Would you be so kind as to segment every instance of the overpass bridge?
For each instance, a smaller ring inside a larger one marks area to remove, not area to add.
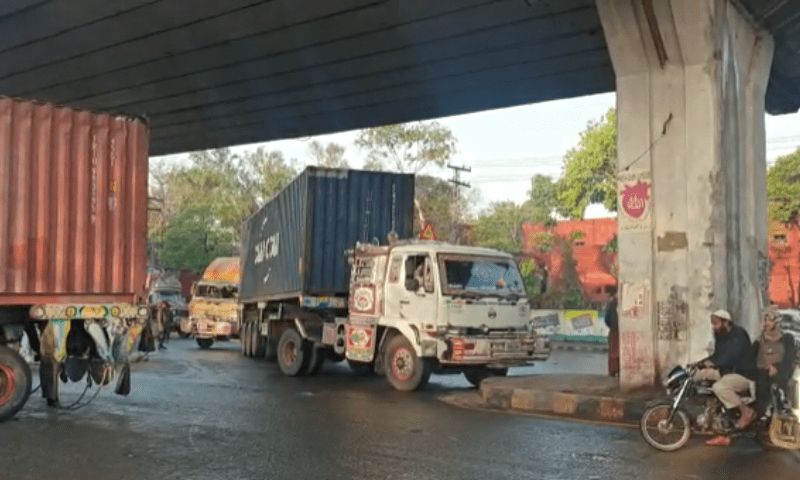
[[[74,106],[148,116],[152,126],[152,154],[164,154],[242,143],[311,135],[426,118],[431,118],[615,90],[614,72],[595,0],[201,0],[80,0],[5,0],[0,7],[0,94],[28,97]],[[767,98],[767,110],[772,113],[794,112],[800,108],[800,6],[797,1],[744,0],[742,9],[777,39]],[[656,5],[662,0],[636,2]]]
[[[707,313],[725,307],[755,331],[766,288],[766,220],[764,112],[785,113],[800,109],[800,2],[796,0],[197,0],[5,0],[0,7],[0,94],[52,101],[71,106],[146,116],[152,127],[151,154],[161,154],[315,134],[451,115],[615,90],[618,98],[622,384],[630,387],[653,382],[666,364],[702,355],[710,337]],[[0,110],[0,130],[20,127],[3,121],[9,113]]]

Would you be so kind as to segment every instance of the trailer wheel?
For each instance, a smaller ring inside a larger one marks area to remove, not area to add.
[[[246,332],[246,323],[243,323],[240,327],[239,335],[240,347],[241,354],[244,356],[247,356],[246,349],[247,342],[247,338],[245,334]]]
[[[386,377],[390,385],[398,391],[414,391],[423,387],[428,383],[432,370],[432,366],[429,360],[418,356],[409,341],[403,335],[396,335],[389,339],[385,352],[384,365]]]
[[[0,345],[0,421],[6,420],[12,417],[23,407],[31,393],[31,386],[32,382],[30,368],[22,357],[15,351],[3,345]]]
[[[198,338],[196,339],[198,346],[202,349],[210,349],[214,342],[214,338]]]
[[[304,364],[306,362],[308,355],[307,349],[299,333],[293,328],[287,328],[281,336],[278,345],[278,352],[277,358],[280,370],[287,376],[297,376],[302,373]]]
[[[479,387],[482,381],[487,378],[495,376],[507,376],[508,372],[508,368],[495,368],[477,367],[477,368],[464,371],[464,375],[468,382],[475,387]]]
[[[252,329],[251,334],[253,338],[254,352],[254,357],[260,359],[264,357],[266,348],[264,337],[261,336],[261,322],[255,323]]]
[[[327,356],[327,348],[315,347],[312,342],[306,342],[306,350],[309,355],[308,361],[304,371],[305,374],[312,376],[318,374],[322,367]]]

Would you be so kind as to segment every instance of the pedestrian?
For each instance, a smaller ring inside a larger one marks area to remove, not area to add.
[[[620,351],[619,332],[618,311],[617,288],[612,286],[609,290],[609,301],[606,307],[604,317],[605,324],[609,328],[608,339],[608,372],[609,376],[615,377],[619,375],[620,369]]]
[[[780,325],[780,315],[775,307],[768,307],[764,313],[762,320],[762,333],[753,345],[753,350],[757,368],[756,383],[756,410],[759,415],[764,415],[771,403],[771,391],[773,384],[788,393],[789,382],[794,372],[794,363],[796,355],[794,337],[783,332]]]
[[[160,329],[158,337],[158,346],[159,350],[166,350],[167,348],[165,344],[168,340],[170,335],[170,330],[172,326],[172,314],[170,306],[168,302],[162,301],[158,306],[156,318],[157,319],[157,323]]]

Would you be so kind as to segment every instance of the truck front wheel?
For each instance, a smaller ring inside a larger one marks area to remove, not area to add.
[[[428,382],[431,374],[432,366],[430,360],[418,356],[409,341],[403,335],[396,335],[389,339],[385,350],[384,365],[386,377],[390,385],[398,391],[415,391],[425,386]]]
[[[482,381],[487,378],[495,376],[507,376],[508,372],[508,368],[497,368],[477,367],[470,370],[464,371],[464,375],[468,382],[472,384],[475,387],[479,387]]]
[[[202,349],[210,349],[214,342],[214,338],[198,338],[196,339],[198,346]]]
[[[0,345],[0,421],[6,420],[14,416],[25,404],[31,392],[31,386],[32,382],[30,369],[24,359],[15,351],[3,345]]]
[[[303,340],[298,332],[293,328],[287,328],[281,336],[278,345],[277,358],[280,370],[287,376],[297,376],[302,373],[304,364],[307,356],[307,350]]]

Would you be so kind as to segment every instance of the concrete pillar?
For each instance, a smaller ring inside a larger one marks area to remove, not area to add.
[[[596,0],[616,77],[618,131],[619,203],[621,383],[624,388],[652,385],[672,365],[704,357],[713,339],[708,316],[717,308],[726,308],[753,334],[758,329],[759,311],[766,298],[766,212],[764,100],[773,51],[772,36],[758,28],[731,0]]]

